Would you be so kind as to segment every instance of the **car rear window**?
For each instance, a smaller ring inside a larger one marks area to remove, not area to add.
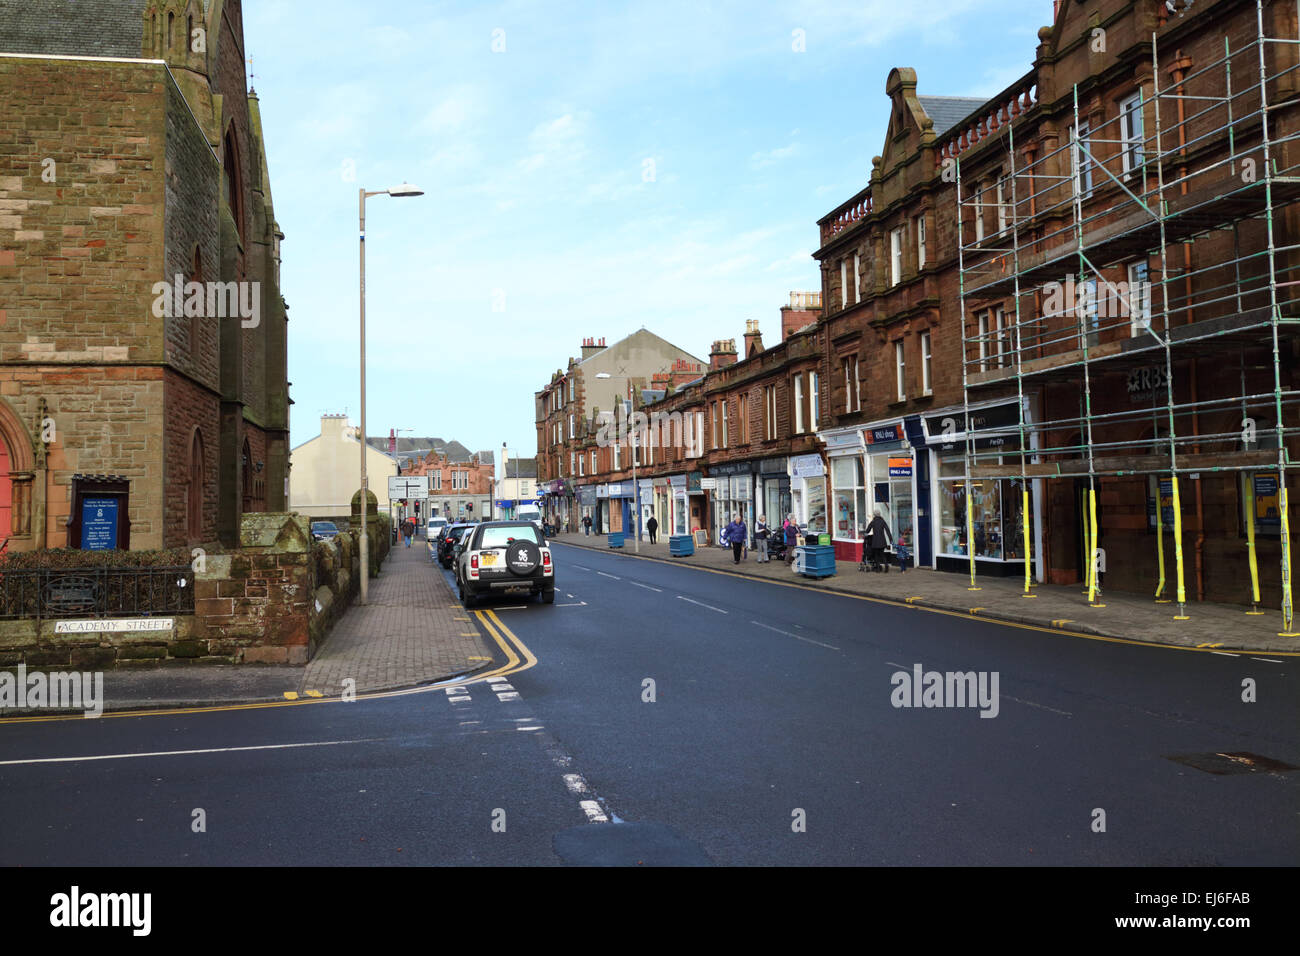
[[[537,544],[542,544],[535,525],[527,524],[492,527],[484,528],[479,545],[479,549],[504,548],[513,540],[525,540]]]

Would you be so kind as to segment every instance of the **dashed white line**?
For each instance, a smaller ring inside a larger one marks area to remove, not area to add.
[[[584,779],[580,774],[564,774],[563,776],[566,786],[572,793],[579,794],[583,794],[588,792],[588,788]]]
[[[1237,657],[1241,655],[1225,652],[1213,651],[1210,653],[1222,656]]]
[[[586,814],[588,818],[588,822],[595,823],[605,823],[609,822],[607,817],[601,808],[598,802],[594,800],[584,800],[580,802],[580,806]]]
[[[633,581],[629,583],[635,586],[653,591],[657,593],[662,593],[662,589],[657,588],[637,582]]]
[[[583,601],[581,602],[561,603],[554,606],[561,607],[570,607],[587,606],[587,602]]]
[[[597,571],[596,573],[599,575],[616,580],[621,580],[621,578],[617,576],[603,572]]]
[[[1002,694],[1001,697],[1036,708],[1046,710],[1061,715],[1069,717],[1074,716],[1069,712],[1059,710],[1048,706]]]
[[[1256,657],[1252,657],[1253,660],[1276,663],[1283,663],[1283,661],[1278,659],[1272,659]]]
[[[520,694],[517,692],[509,692],[507,693],[500,693],[497,695],[499,700],[502,701],[515,700],[520,699]]]
[[[770,626],[757,621],[752,621],[751,623],[767,630],[802,641],[830,649],[840,651],[840,648],[785,631]]]
[[[725,614],[730,613],[725,610],[679,595],[678,594],[677,599],[681,600],[712,610],[716,612]]]
[[[590,571],[592,569],[588,567],[576,564],[571,564],[570,567],[578,568],[578,569]]]

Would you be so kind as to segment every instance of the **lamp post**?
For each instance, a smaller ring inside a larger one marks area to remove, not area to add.
[[[423,190],[408,183],[386,190],[367,192],[363,187],[359,191],[360,296],[360,497],[361,529],[359,561],[361,569],[359,604],[364,605],[368,603],[369,551],[368,538],[368,499],[366,403],[365,266],[365,231],[366,201],[369,196],[387,195],[397,198],[417,197],[423,195]]]

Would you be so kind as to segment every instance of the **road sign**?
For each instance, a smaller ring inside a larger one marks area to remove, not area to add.
[[[388,481],[388,496],[390,500],[411,499],[424,499],[429,496],[428,481],[428,476],[389,476]]]

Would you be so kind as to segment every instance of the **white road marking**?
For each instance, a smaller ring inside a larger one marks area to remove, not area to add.
[[[461,695],[457,696],[452,696],[448,698],[449,702],[454,702],[452,703],[467,701],[471,701],[471,697],[468,695]]]
[[[676,598],[714,611],[720,613],[727,614],[728,612],[722,609],[679,595]]]
[[[449,686],[443,689],[448,697],[462,693],[462,688],[457,686]]]
[[[1036,708],[1045,710],[1068,717],[1074,716],[1069,712],[1059,710],[1048,706],[1002,694],[1001,697]]]
[[[534,731],[544,729],[539,725],[533,725],[531,726],[523,726],[515,728],[518,731]]]
[[[527,609],[527,605],[522,605],[518,606],[507,606],[495,607],[490,610],[497,611],[512,610],[523,609]]]
[[[576,564],[572,564],[568,566],[583,570],[587,570],[589,571],[593,569],[580,565]]]
[[[561,607],[566,607],[587,606],[587,602],[583,601],[582,602],[566,603],[561,603],[554,606]]]
[[[605,823],[609,822],[607,817],[601,808],[598,802],[594,800],[584,800],[579,802],[581,807],[586,814],[590,823]]]
[[[897,663],[886,661],[885,663],[890,666],[905,669],[909,669],[910,665],[897,664]]]
[[[617,576],[603,572],[596,571],[596,573],[602,576],[616,580],[622,580]]]
[[[572,598],[575,596],[574,595],[570,593],[566,593],[565,597],[566,596],[568,598]]]
[[[753,620],[751,623],[767,630],[802,641],[830,649],[839,651],[842,650],[838,647],[820,642],[769,626]]]
[[[504,702],[504,701],[520,699],[520,694],[517,692],[507,692],[505,693],[501,693],[497,695],[499,700]]]
[[[499,691],[510,691],[514,690],[513,686],[507,683],[499,683],[493,685],[494,692]]]
[[[368,739],[296,743],[173,751],[133,753],[73,757],[43,758],[0,761],[0,766],[16,765],[79,762],[121,759],[158,757],[269,750],[330,746],[372,742],[381,738],[366,738]]]
[[[588,788],[584,779],[580,774],[564,774],[563,778],[568,789],[575,794],[582,794],[588,792]]]
[[[654,591],[654,592],[658,593],[662,593],[662,589],[657,588],[637,582],[628,582],[634,586],[635,586]]]
[[[1226,656],[1237,657],[1240,655],[1225,652],[1213,651],[1210,653],[1222,656]]]
[[[1277,663],[1283,663],[1283,660],[1254,657],[1251,658],[1258,661]]]

